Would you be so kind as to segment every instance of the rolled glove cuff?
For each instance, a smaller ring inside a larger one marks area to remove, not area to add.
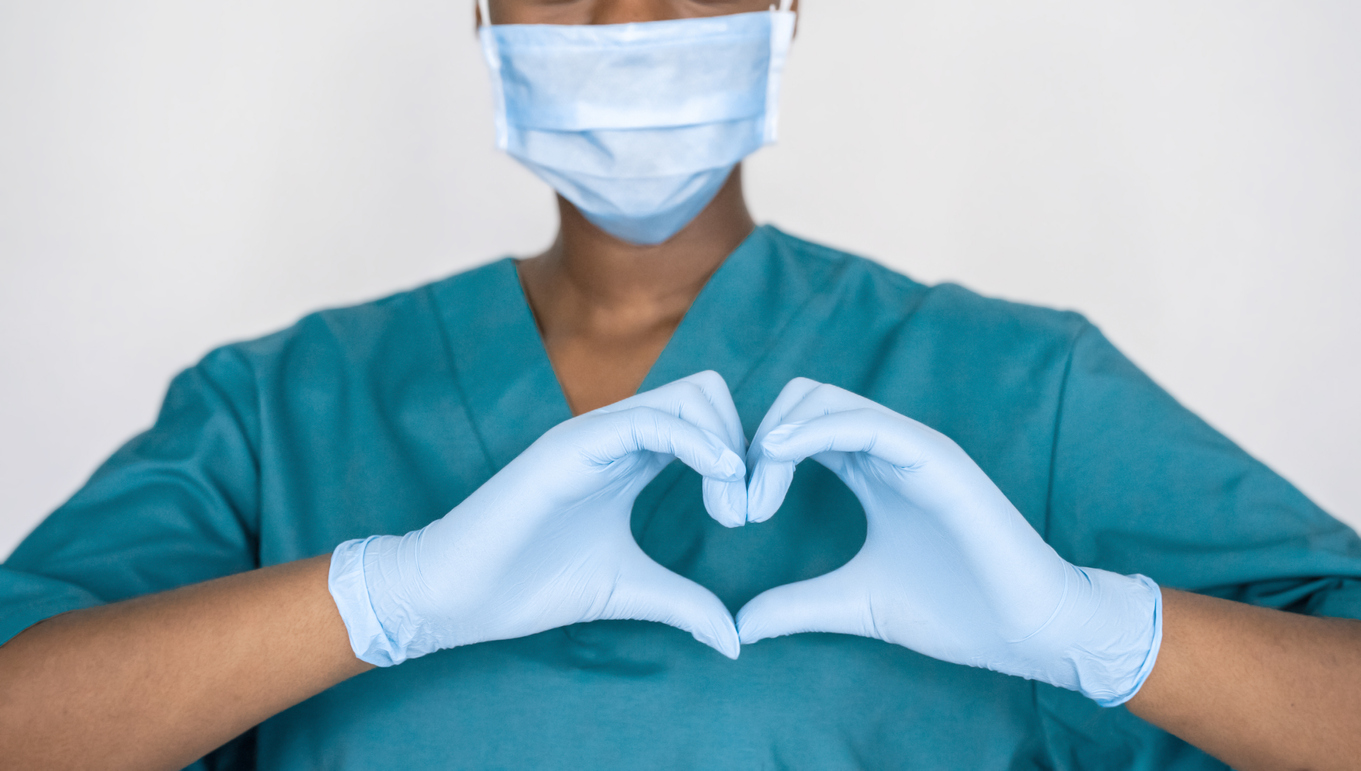
[[[339,545],[332,554],[328,579],[328,589],[346,626],[351,647],[357,658],[378,667],[386,667],[401,663],[407,658],[386,632],[374,608],[365,576],[365,553],[370,543],[380,538],[391,538],[391,536],[374,536],[369,538],[347,541]]]
[[[1128,576],[1092,568],[1079,569],[1091,580],[1097,605],[1089,622],[1081,627],[1083,632],[1069,649],[1078,690],[1104,707],[1114,707],[1125,703],[1137,694],[1154,667],[1161,645],[1163,621],[1162,596],[1159,586],[1148,577],[1138,574]]]

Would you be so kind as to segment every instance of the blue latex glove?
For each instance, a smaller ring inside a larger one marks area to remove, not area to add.
[[[371,664],[387,666],[440,649],[525,636],[566,625],[603,619],[656,621],[678,627],[728,657],[737,658],[740,646],[731,614],[712,592],[660,566],[642,552],[630,532],[630,515],[636,495],[675,457],[704,476],[704,498],[710,514],[727,526],[744,525],[746,496],[743,432],[726,385],[716,373],[705,372],[569,420],[552,429],[444,517],[406,536],[379,536],[340,544],[333,554],[328,586],[347,628],[355,655]]]
[[[978,466],[950,438],[864,398],[832,386],[798,378],[787,385],[766,416],[750,448],[749,520],[756,523],[771,517],[784,499],[796,464],[809,457],[835,472],[862,502],[868,525],[865,546],[848,564],[824,576],[771,589],[752,599],[737,615],[741,641],[746,645],[768,637],[815,631],[862,635],[901,645],[934,658],[1038,680],[1080,692],[1108,707],[1131,699],[1152,669],[1161,640],[1161,592],[1151,579],[1070,565],[1047,544]]]

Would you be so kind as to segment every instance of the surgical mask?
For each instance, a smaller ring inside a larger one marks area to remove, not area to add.
[[[627,242],[649,245],[667,241],[689,223],[713,200],[737,163],[777,137],[778,89],[796,23],[790,0],[767,11],[712,17],[610,25],[490,25],[487,0],[479,0],[483,22],[479,35],[493,81],[498,146],[546,181],[597,227]]]

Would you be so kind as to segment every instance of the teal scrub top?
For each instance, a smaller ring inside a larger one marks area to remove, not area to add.
[[[1078,565],[1148,575],[1161,584],[1301,613],[1361,618],[1361,545],[1357,535],[1164,393],[1079,315],[983,298],[955,285],[924,286],[872,262],[760,227],[730,256],[705,287],[642,385],[644,391],[708,368],[726,378],[749,437],[783,385],[796,375],[836,384],[936,428],[960,443],[1061,556]],[[39,526],[0,569],[0,641],[53,614],[329,552],[344,539],[415,530],[447,512],[569,412],[509,258],[363,306],[315,313],[279,334],[218,349],[173,380],[156,424],[115,453],[77,494]],[[1120,708],[1103,709],[1076,693],[993,672],[944,663],[880,641],[832,634],[806,634],[754,643],[732,662],[670,626],[640,622],[597,622],[445,651],[356,677],[268,720],[196,767],[243,769],[480,769],[1219,768],[1222,764]],[[637,499],[631,526],[641,548],[663,565],[710,588],[735,612],[763,589],[825,573],[850,559],[865,540],[866,522],[855,497],[823,467],[804,463],[782,510],[768,523],[727,530],[705,515],[698,476],[674,462]]]

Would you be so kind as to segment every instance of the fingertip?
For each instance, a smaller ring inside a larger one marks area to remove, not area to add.
[[[726,629],[722,639],[722,643],[721,647],[717,647],[720,653],[731,660],[737,660],[740,655],[741,647],[740,636],[735,626],[730,626]]]
[[[748,512],[747,524],[758,524],[766,522],[772,518],[775,512],[774,510],[765,510],[754,515]]]
[[[745,481],[724,481],[706,478],[703,482],[703,495],[706,508],[712,518],[724,527],[733,528],[744,526],[747,520],[747,494]]]
[[[714,642],[706,642],[705,644],[712,648],[729,660],[737,660],[740,655],[740,644],[735,641],[731,646]]]
[[[753,443],[748,446],[744,455],[744,461],[747,468],[754,470],[761,457],[760,445]]]
[[[746,603],[738,612],[735,617],[735,625],[739,633],[739,638],[745,640],[744,627],[750,626],[751,610],[755,597]]]
[[[702,633],[698,631],[692,633],[696,640],[712,648],[730,660],[735,660],[739,657],[741,645],[740,638],[735,624],[725,610],[723,614],[723,619],[726,623],[719,622]]]
[[[762,631],[748,618],[744,619],[743,614],[739,613],[738,622],[738,637],[740,644],[745,645],[753,644],[771,636]]]
[[[745,526],[748,516],[747,486],[744,479],[724,484],[724,499],[731,516],[731,522],[728,526],[733,528]]]
[[[784,500],[793,478],[794,470],[792,463],[771,461],[770,459],[764,459],[754,467],[752,477],[747,489],[747,522],[760,523],[768,520],[778,511]]]
[[[732,511],[737,515],[735,519],[740,520],[740,524],[745,524],[748,518],[748,510],[749,506],[747,485],[745,475],[740,479],[728,484],[726,489],[728,493]]]
[[[742,458],[730,449],[723,447],[716,469],[725,481],[744,481],[746,476],[746,466]]]
[[[741,644],[750,644],[766,639],[788,634],[788,632],[779,621],[784,617],[778,611],[779,605],[777,597],[781,593],[777,590],[768,590],[751,599],[740,610],[734,618]]]

